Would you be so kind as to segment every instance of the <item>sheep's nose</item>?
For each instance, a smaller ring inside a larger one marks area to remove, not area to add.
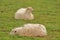
[[[10,34],[11,35],[12,35],[11,31]]]
[[[10,32],[10,35],[14,35],[14,33]]]

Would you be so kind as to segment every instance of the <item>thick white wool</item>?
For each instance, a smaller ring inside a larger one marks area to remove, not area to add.
[[[13,31],[9,32],[12,34],[17,34],[23,36],[46,36],[47,34],[47,32],[45,26],[41,24],[25,24],[24,27],[19,27],[11,30]],[[15,33],[15,31],[16,31],[16,32]]]
[[[28,9],[30,8],[21,8],[18,10],[17,11],[15,14],[15,19],[21,19],[30,20],[34,19],[34,17],[32,13],[33,9],[32,11],[32,8]]]

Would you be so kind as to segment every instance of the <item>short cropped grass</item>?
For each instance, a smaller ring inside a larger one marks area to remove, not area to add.
[[[60,0],[0,0],[0,40],[60,40]],[[17,36],[13,36],[8,33],[12,30],[10,29],[13,29],[15,27],[21,26],[27,23],[37,23],[44,24],[45,25],[48,32],[48,35],[45,37],[29,37]],[[14,16],[15,12],[20,8],[25,7],[29,7],[27,6],[32,6],[34,9],[33,13],[35,17],[35,19],[33,20],[19,20],[21,19],[17,20],[14,18]]]

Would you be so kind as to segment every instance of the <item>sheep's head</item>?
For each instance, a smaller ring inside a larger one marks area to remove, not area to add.
[[[20,27],[18,28],[11,29],[13,30],[9,33],[12,35],[17,35],[20,31],[22,28],[23,27]]]
[[[27,7],[27,11],[26,9],[27,12],[32,12],[33,10],[33,8],[31,7]]]

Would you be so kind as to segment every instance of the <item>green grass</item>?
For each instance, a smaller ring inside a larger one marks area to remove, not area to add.
[[[60,0],[0,0],[0,40],[60,40]],[[11,36],[9,33],[11,30],[12,29],[15,27],[20,26],[25,24],[26,23],[40,23],[45,25],[47,29],[48,33],[49,34],[45,37],[29,37],[15,36]],[[14,19],[14,15],[17,10],[22,7],[29,7],[27,6],[32,6],[34,8],[34,12],[33,13],[35,17],[35,19],[30,21],[28,20],[18,20]]]

